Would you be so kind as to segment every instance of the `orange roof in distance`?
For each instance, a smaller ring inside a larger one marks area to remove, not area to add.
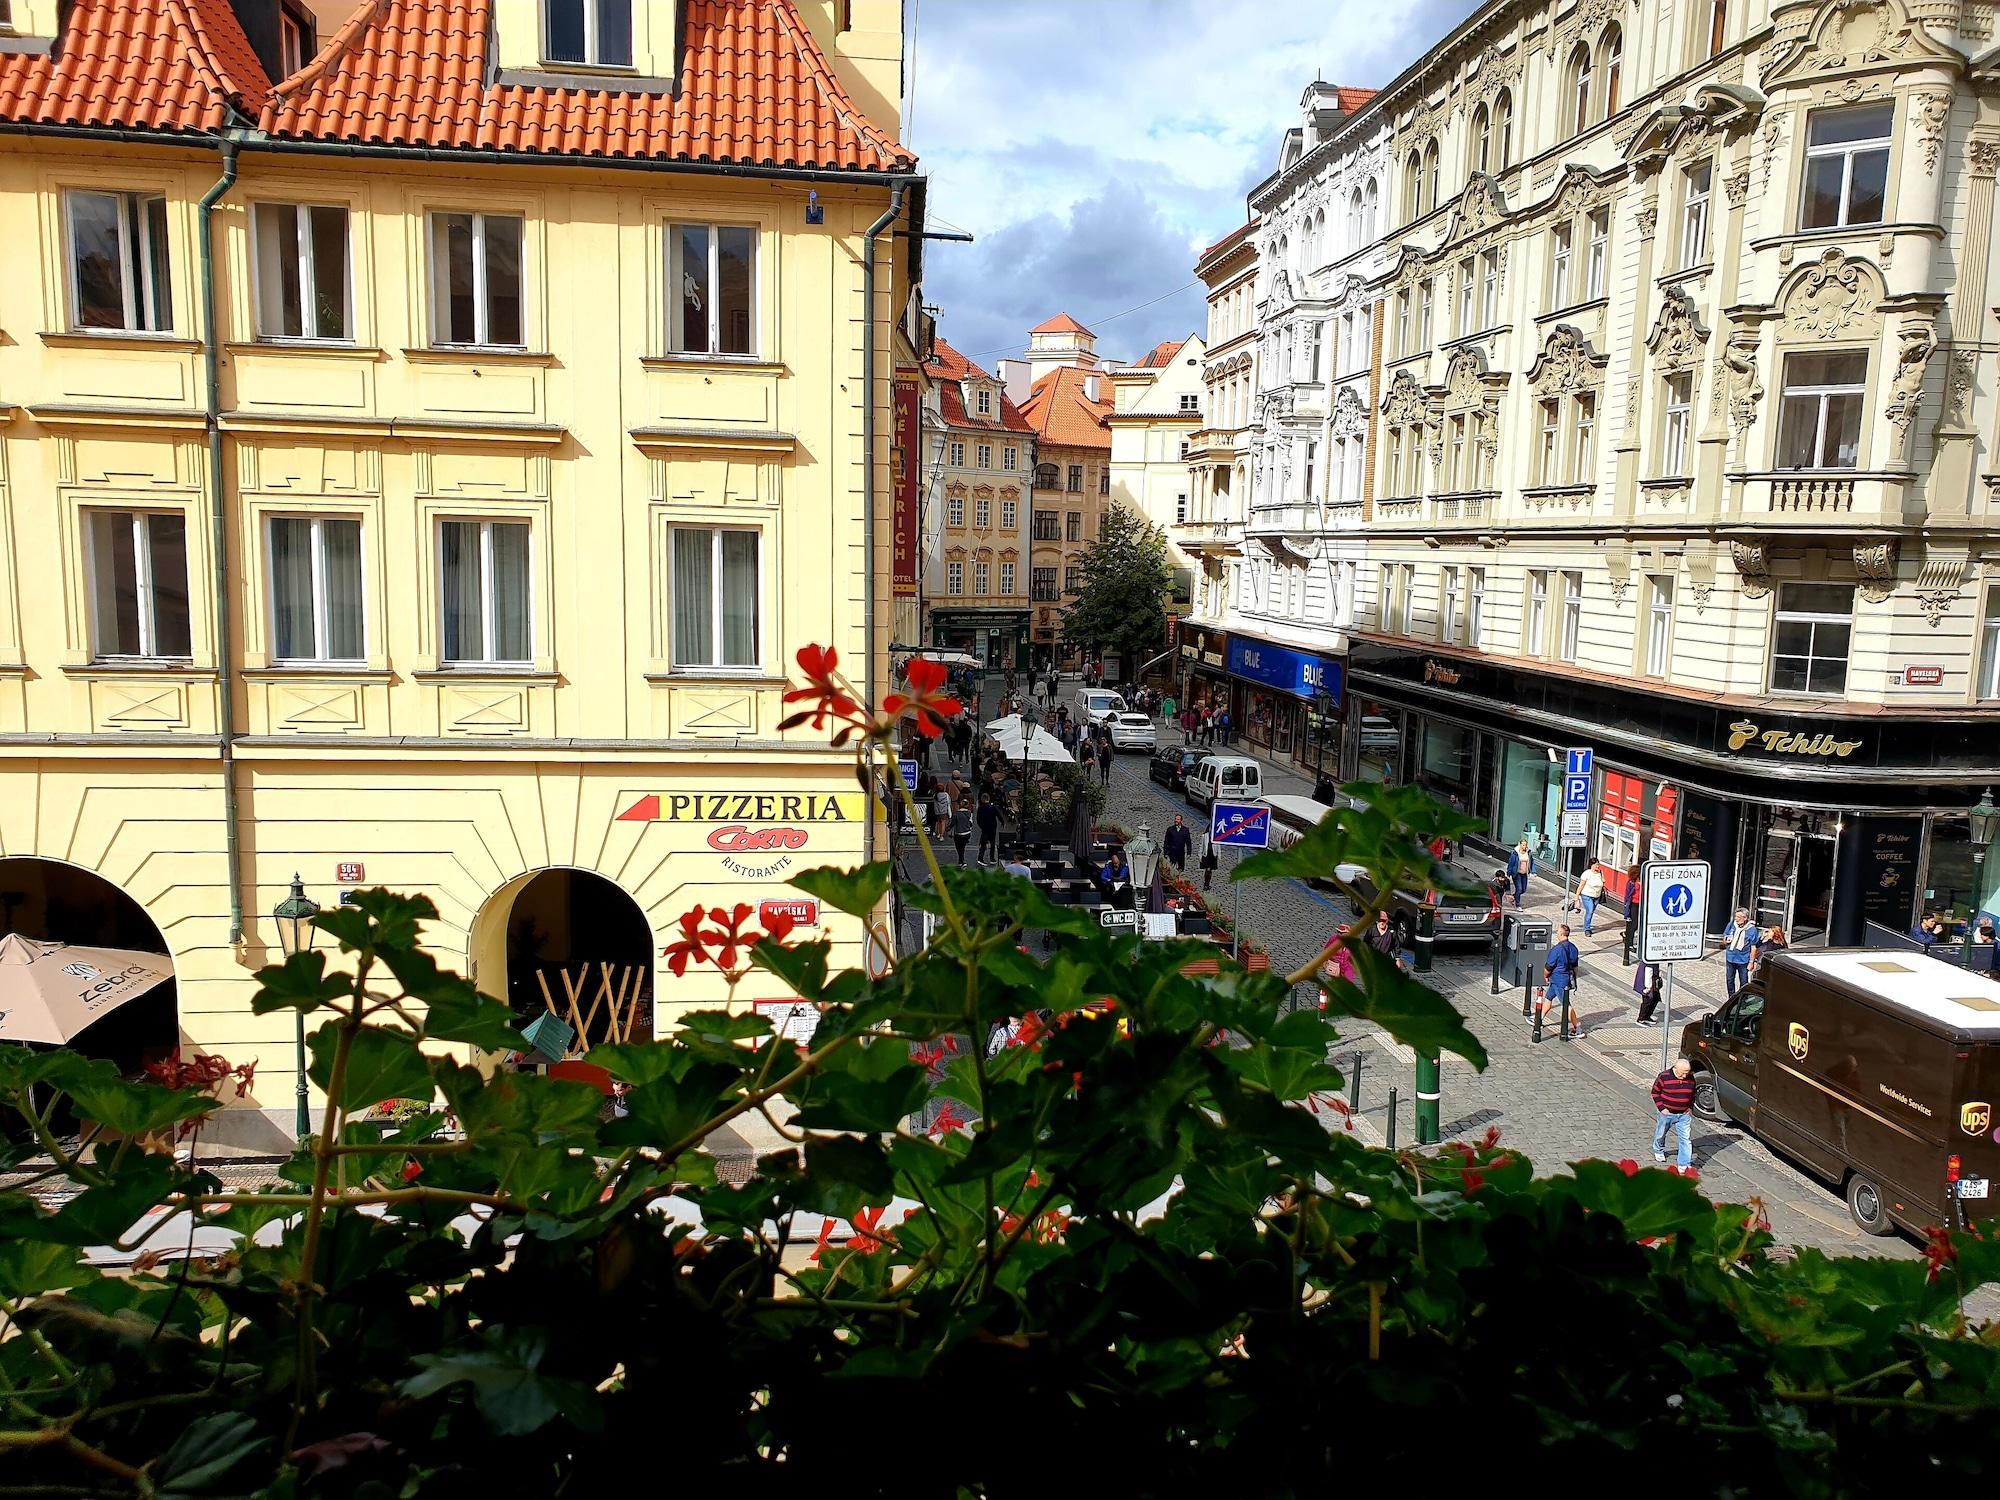
[[[1137,368],[1160,368],[1169,364],[1185,343],[1185,339],[1161,341],[1136,362]]]
[[[176,132],[218,130],[227,122],[230,101],[255,112],[270,90],[269,82],[227,0],[76,0],[64,10],[62,31],[52,52],[0,52],[0,120],[61,126],[133,128]]]
[[[1111,438],[1106,419],[1114,409],[1109,373],[1064,365],[1038,379],[1020,410],[1045,442],[1074,447],[1110,448]],[[1093,381],[1099,396],[1094,402],[1088,396]]]
[[[978,416],[966,410],[960,381],[994,381],[994,377],[939,337],[934,342],[934,353],[927,370],[937,383],[941,416],[949,426],[990,431],[1028,433],[1034,430],[1018,406],[1000,388],[998,414],[991,416]]]
[[[1066,313],[1059,313],[1031,329],[1030,334],[1073,332],[1089,334],[1090,330]]]

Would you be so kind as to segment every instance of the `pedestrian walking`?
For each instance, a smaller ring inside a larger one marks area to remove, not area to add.
[[[1510,853],[1506,869],[1512,888],[1514,907],[1516,911],[1522,910],[1533,866],[1533,856],[1524,835]]]
[[[1402,967],[1400,938],[1391,922],[1388,911],[1384,910],[1378,911],[1375,923],[1364,936],[1363,941],[1368,947],[1391,960],[1398,968]]]
[[[1654,1018],[1655,1012],[1661,1002],[1663,977],[1660,965],[1641,962],[1634,971],[1633,989],[1640,997],[1637,1024],[1650,1028],[1659,1024]]]
[[[1677,1136],[1677,1168],[1684,1172],[1692,1165],[1691,1112],[1695,1091],[1689,1060],[1681,1058],[1675,1061],[1670,1069],[1659,1074],[1651,1086],[1651,1098],[1657,1112],[1656,1125],[1653,1137],[1653,1159],[1664,1164],[1667,1134],[1671,1131]]]
[[[998,859],[997,847],[1001,821],[1000,811],[990,792],[982,791],[976,814],[979,836],[977,859],[980,864],[996,863]]]
[[[1571,928],[1566,922],[1556,927],[1556,941],[1549,950],[1545,966],[1545,997],[1550,1007],[1557,1012],[1559,1028],[1567,1028],[1569,1037],[1581,1036],[1581,1025],[1572,1025],[1574,989],[1580,963],[1580,952],[1571,939]]]
[[[1764,965],[1770,954],[1786,949],[1789,945],[1784,929],[1775,926],[1763,932],[1759,938],[1751,967],[1751,975],[1753,979],[1760,977]]]
[[[1162,699],[1161,710],[1161,717],[1168,722],[1174,722],[1176,714],[1176,703],[1173,694],[1169,693]]]
[[[1075,752],[1079,767],[1085,780],[1089,780],[1094,768],[1095,750],[1092,738],[1086,736],[1079,744]]]
[[[1602,870],[1593,862],[1586,867],[1578,881],[1577,892],[1583,923],[1583,936],[1592,936],[1595,917],[1605,890],[1605,881]]]
[[[966,852],[974,827],[974,822],[969,800],[961,796],[953,811],[950,823],[950,831],[956,847],[959,867],[966,865]]]
[[[932,814],[932,835],[940,840],[948,835],[953,806],[953,800],[950,790],[941,784],[933,795],[931,810]]]
[[[1186,826],[1183,816],[1176,814],[1172,825],[1166,830],[1163,839],[1163,852],[1176,869],[1182,869],[1186,866],[1192,846],[1192,831]]]
[[[1748,980],[1757,951],[1759,933],[1748,909],[1739,907],[1723,933],[1727,996],[1733,997]]]
[[[1203,873],[1203,891],[1211,889],[1214,874],[1219,864],[1219,859],[1212,839],[1204,833],[1202,841],[1202,852],[1199,863]]]

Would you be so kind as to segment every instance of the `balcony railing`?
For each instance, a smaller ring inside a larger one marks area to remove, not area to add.
[[[1423,502],[1419,496],[1376,500],[1374,509],[1377,520],[1387,522],[1417,521],[1421,519]]]
[[[1056,586],[1037,584],[1033,589],[1032,597],[1035,602],[1058,602],[1062,596]]]
[[[1855,483],[1853,479],[1811,475],[1773,478],[1770,488],[1770,508],[1774,512],[1811,513],[1850,513],[1854,507]]]
[[[1433,519],[1438,522],[1479,521],[1490,515],[1498,496],[1498,491],[1481,490],[1437,496],[1433,502]]]

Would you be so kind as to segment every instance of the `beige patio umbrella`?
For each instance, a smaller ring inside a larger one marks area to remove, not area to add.
[[[0,1042],[64,1043],[111,1011],[174,977],[168,956],[121,949],[77,946],[8,934],[0,939]]]

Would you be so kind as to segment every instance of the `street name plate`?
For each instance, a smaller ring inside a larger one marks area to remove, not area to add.
[[[1643,922],[1641,936],[1641,960],[1650,963],[1702,958],[1711,866],[1704,861],[1652,862],[1643,867]]]

